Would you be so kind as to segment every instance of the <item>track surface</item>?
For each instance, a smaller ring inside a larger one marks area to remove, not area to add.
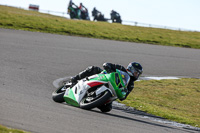
[[[104,114],[95,109],[91,111],[81,110],[81,109],[53,102],[51,98],[51,92],[55,89],[52,83],[56,79],[67,76],[71,76],[86,68],[87,66],[92,65],[102,66],[103,62],[108,62],[119,63],[126,66],[128,62],[137,61],[141,63],[144,67],[144,75],[170,76],[199,77],[200,73],[200,50],[159,46],[133,43],[94,39],[40,33],[14,30],[0,29],[0,124],[33,132],[46,133],[61,133],[65,132],[72,133],[76,133],[80,132],[85,133],[104,133],[108,132],[119,133],[123,132],[130,133],[177,133],[181,132],[186,133],[195,131],[189,130],[155,122],[139,117],[136,113],[132,112],[128,113],[117,109],[114,109],[109,113]]]

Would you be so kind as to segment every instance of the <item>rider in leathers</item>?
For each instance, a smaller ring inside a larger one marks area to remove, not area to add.
[[[126,99],[126,98],[133,89],[134,87],[134,81],[136,81],[139,77],[142,74],[143,70],[142,66],[139,63],[135,62],[131,62],[133,63],[129,63],[129,66],[128,64],[127,69],[124,67],[118,64],[106,63],[103,64],[103,68],[108,72],[106,73],[116,72],[116,69],[123,71],[129,74],[130,78],[130,79],[129,83],[127,87],[128,91],[125,98],[124,99],[120,99],[121,101]],[[76,84],[78,80],[80,80],[86,77],[88,77],[92,75],[101,73],[103,70],[100,68],[96,66],[91,66],[85,69],[85,70],[81,72],[77,75],[71,78],[72,85],[74,85]],[[102,112],[107,112],[111,110],[112,108],[112,103],[105,105],[98,107]]]

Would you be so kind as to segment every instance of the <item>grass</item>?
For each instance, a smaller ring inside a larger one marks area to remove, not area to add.
[[[187,124],[197,127],[200,127],[200,79],[180,79],[176,80],[155,80],[143,81],[135,82],[135,87],[134,89],[127,98],[128,99],[121,102],[129,106],[133,107],[136,109],[144,111],[151,114],[165,118],[171,120],[176,121],[180,123]]]
[[[48,33],[52,33],[66,35],[71,35],[95,38],[114,40],[124,41],[131,42],[146,43],[159,45],[172,46],[200,49],[200,32],[195,32],[177,31],[164,29],[154,28],[149,28],[117,24],[102,22],[97,22],[78,20],[72,20],[61,17],[45,14],[33,11],[29,11],[12,7],[0,6],[0,28],[8,28],[24,30],[43,32]]]
[[[29,133],[24,131],[23,131],[15,129],[8,128],[1,125],[0,126],[0,133]]]

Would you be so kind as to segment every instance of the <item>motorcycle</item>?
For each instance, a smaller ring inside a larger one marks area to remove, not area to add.
[[[90,20],[89,14],[87,9],[85,8],[82,10],[79,9],[78,6],[73,3],[71,4],[69,4],[68,9],[68,14],[69,14],[71,19],[77,19]]]
[[[71,19],[77,18],[75,19],[81,19],[81,10],[75,5],[74,4],[68,7],[68,14],[69,14]],[[74,5],[75,7],[72,6]]]
[[[81,19],[86,20],[90,20],[89,14],[87,9],[86,8],[83,10],[81,10]]]
[[[120,14],[114,11],[111,12],[111,17],[112,23],[120,23],[121,25],[122,22]]]
[[[71,88],[72,83],[70,81],[66,81],[66,83],[62,86],[52,93],[52,99],[56,102],[60,103],[65,102],[69,105],[82,108],[83,109],[90,110],[97,107],[98,108],[103,112],[107,112],[111,110],[112,109],[104,108],[107,107],[105,106],[110,104],[117,99],[123,99],[125,98],[128,91],[127,86],[130,80],[130,76],[126,73],[120,70],[116,69],[116,72],[109,73],[109,74],[104,70],[102,73],[90,76],[78,81],[78,83],[72,87]]]
[[[98,13],[94,15],[94,22],[95,20],[100,21],[104,21],[106,22],[110,19],[104,18],[104,15],[100,13]]]
[[[106,22],[110,19],[105,18],[104,15],[99,11],[95,9],[97,8],[94,8],[92,12],[92,16],[94,17],[93,21],[97,20],[98,21],[106,21]]]

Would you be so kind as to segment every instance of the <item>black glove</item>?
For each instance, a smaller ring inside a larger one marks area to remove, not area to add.
[[[111,73],[112,71],[112,69],[110,65],[108,64],[110,63],[105,63],[104,62],[103,67],[107,72],[107,73]]]

